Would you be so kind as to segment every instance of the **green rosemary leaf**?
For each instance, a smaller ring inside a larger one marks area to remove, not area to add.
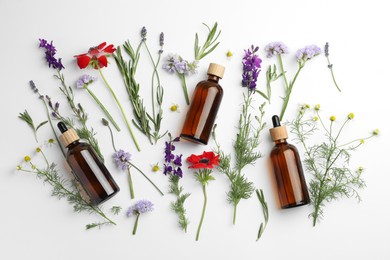
[[[207,38],[205,42],[202,46],[199,46],[199,40],[198,35],[196,32],[195,39],[194,49],[195,53],[195,58],[196,60],[200,60],[212,52],[219,44],[219,42],[215,43],[218,38],[219,38],[221,32],[220,30],[216,36],[216,34],[218,25],[217,22],[216,22],[211,30],[210,31],[210,27],[207,24],[203,23],[203,25],[205,25],[209,32]]]
[[[19,113],[18,119],[19,118],[26,122],[29,127],[33,130],[34,134],[34,135],[36,142],[38,142],[37,133],[37,132],[39,128],[47,123],[48,123],[48,121],[44,121],[40,123],[36,128],[33,121],[33,120],[27,110],[26,109],[23,113]]]

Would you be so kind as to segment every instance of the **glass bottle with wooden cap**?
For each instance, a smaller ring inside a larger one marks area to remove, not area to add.
[[[270,129],[271,138],[275,143],[275,145],[271,152],[271,159],[273,167],[281,208],[289,208],[304,205],[310,203],[310,199],[299,154],[297,148],[287,142],[288,135],[286,126],[281,126],[278,116],[274,115],[272,118],[274,128]]]
[[[116,194],[120,190],[118,186],[107,169],[91,146],[87,143],[79,142],[80,138],[79,137],[74,129],[68,129],[63,122],[59,122],[57,126],[60,130],[62,134],[59,138],[64,147],[68,148],[66,159],[76,178],[78,180],[85,191],[90,198],[92,204],[97,205],[107,200]]]
[[[223,95],[223,90],[218,82],[223,76],[225,68],[221,65],[214,63],[210,63],[208,70],[208,79],[198,83],[195,89],[193,96],[180,136],[182,138],[196,143],[207,144],[209,140],[217,114]]]

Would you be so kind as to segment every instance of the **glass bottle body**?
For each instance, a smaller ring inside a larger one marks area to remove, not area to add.
[[[286,142],[286,139],[277,140],[274,147],[271,152],[271,159],[274,171],[281,208],[289,208],[304,205],[310,203],[310,199],[298,151],[297,151],[296,147]]]
[[[76,178],[80,183],[90,198],[92,204],[97,205],[107,200],[116,194],[120,189],[105,166],[101,161],[94,150],[89,144],[76,141],[68,145],[67,161],[73,172]]]
[[[195,89],[191,104],[188,111],[180,136],[187,140],[197,143],[207,144],[209,140],[219,108],[223,95],[223,89],[218,83],[219,78],[210,74],[208,80],[202,81],[198,83]]]

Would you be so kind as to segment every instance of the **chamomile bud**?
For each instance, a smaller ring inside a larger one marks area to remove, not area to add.
[[[348,115],[348,119],[351,120],[354,118],[354,113],[349,113]]]
[[[335,116],[331,116],[330,118],[330,122],[331,120],[332,122],[336,120],[336,117]]]

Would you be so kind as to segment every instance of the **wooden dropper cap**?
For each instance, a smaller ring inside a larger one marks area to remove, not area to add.
[[[210,63],[207,74],[216,76],[222,79],[224,74],[225,68],[224,66],[214,63]]]
[[[75,141],[79,140],[80,138],[77,134],[75,130],[71,128],[72,129],[68,129],[64,122],[59,122],[57,125],[62,134],[62,135],[59,136],[60,141],[64,147],[68,147],[67,146]]]
[[[286,126],[281,126],[279,117],[276,115],[275,114],[272,118],[273,125],[274,127],[269,130],[270,132],[271,137],[273,141],[277,141],[282,139],[286,139],[288,138],[288,134]]]

